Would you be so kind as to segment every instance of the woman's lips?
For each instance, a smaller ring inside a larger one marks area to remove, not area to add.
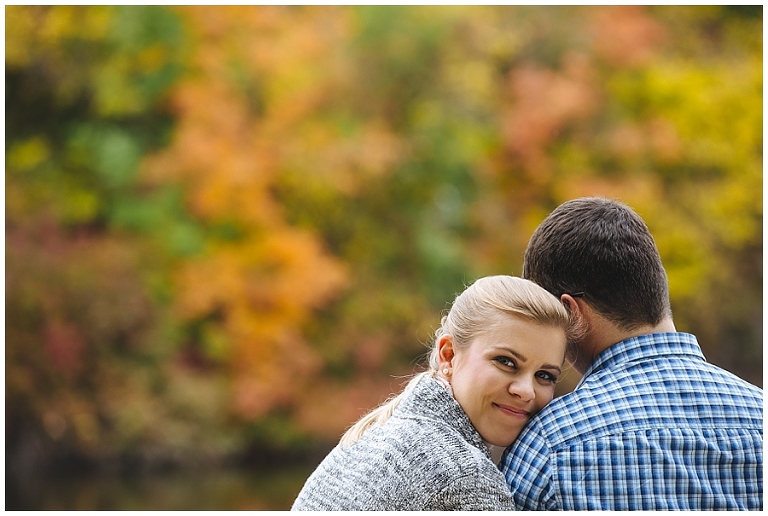
[[[500,409],[504,413],[508,415],[513,417],[524,418],[530,418],[530,413],[523,409],[507,405],[500,404],[494,403],[494,405]]]

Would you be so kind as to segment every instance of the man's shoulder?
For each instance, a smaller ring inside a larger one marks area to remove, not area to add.
[[[584,379],[577,389],[554,400],[530,422],[529,433],[544,438],[549,446],[562,445],[573,439],[584,439],[591,435],[656,428],[660,425],[676,427],[711,427],[762,428],[763,393],[761,389],[718,367],[705,361],[690,360],[685,357],[660,357],[600,370]]]

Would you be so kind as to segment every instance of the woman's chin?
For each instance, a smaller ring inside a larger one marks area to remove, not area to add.
[[[482,438],[486,444],[505,448],[513,443],[517,438],[520,432],[519,431],[511,435],[508,433],[503,436],[504,437],[495,436],[490,439]]]

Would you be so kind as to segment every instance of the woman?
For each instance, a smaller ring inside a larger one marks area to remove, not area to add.
[[[511,495],[503,477],[492,460],[489,446],[509,446],[529,419],[551,400],[564,358],[569,316],[557,299],[533,282],[510,276],[492,276],[479,279],[458,296],[436,332],[428,370],[414,377],[401,394],[375,409],[352,426],[308,479],[294,503],[293,510],[514,510]]]

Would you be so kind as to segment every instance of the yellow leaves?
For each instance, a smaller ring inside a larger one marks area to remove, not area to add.
[[[83,39],[93,41],[103,39],[108,32],[111,16],[110,8],[106,6],[69,6],[65,5],[45,6],[28,6],[15,5],[6,7],[6,65],[12,67],[21,67],[27,65],[34,58],[41,55],[46,55],[50,58],[59,58],[63,52],[61,45],[67,39]]]
[[[169,61],[169,50],[167,46],[159,43],[154,43],[142,49],[137,57],[137,64],[139,69],[146,73],[157,71]]]
[[[671,124],[686,149],[684,153],[686,162],[699,165],[705,164],[737,169],[744,165],[746,156],[751,156],[755,148],[761,146],[762,132],[762,80],[757,63],[748,61],[737,64],[727,63],[715,63],[706,68],[696,67],[687,62],[673,61],[661,63],[650,69],[645,77],[646,94],[655,107]]]
[[[127,59],[113,59],[98,70],[95,77],[96,89],[96,103],[99,113],[104,116],[116,116],[140,112],[146,107],[141,95],[126,79],[132,71],[132,63]]]
[[[708,237],[715,243],[709,244],[713,247],[723,247],[735,250],[745,247],[761,246],[762,224],[762,176],[758,173],[759,167],[751,167],[743,171],[742,179],[737,182],[728,180],[704,181],[695,185],[691,185],[681,197],[689,205],[695,206],[701,211],[700,224],[707,229]]]
[[[65,222],[74,223],[86,223],[92,221],[97,214],[100,206],[100,201],[96,193],[90,190],[74,187],[66,187],[62,190],[63,197],[59,215]]]
[[[710,277],[713,271],[713,256],[706,254],[706,234],[701,232],[700,228],[683,214],[667,210],[664,214],[664,222],[656,221],[654,228],[664,228],[655,231],[654,238],[661,255],[668,278],[671,299],[675,302],[690,302],[704,294],[707,285],[701,279]]]
[[[467,97],[474,100],[479,104],[484,106],[493,105],[494,98],[498,93],[498,85],[494,67],[488,61],[479,59],[473,60],[458,59],[447,67],[445,80],[448,86],[455,90],[463,97]]]
[[[57,95],[63,103],[72,102],[86,91],[98,113],[107,116],[117,116],[141,112],[159,95],[175,73],[169,66],[174,59],[174,35],[167,35],[169,27],[161,25],[169,20],[163,16],[163,7],[123,6],[55,6],[16,6],[8,8],[6,57],[9,68],[29,66],[34,63],[37,75],[54,82]],[[146,24],[159,26],[164,33],[159,36],[148,31],[142,32],[140,25]]]
[[[6,157],[7,161],[8,172],[22,172],[30,170],[34,168],[49,158],[50,152],[48,141],[43,136],[35,136],[20,142],[13,143],[8,150]]]
[[[51,157],[53,152],[49,140],[44,136],[38,135],[11,143],[6,157],[7,169],[6,187],[8,195],[7,197],[6,212],[10,220],[18,221],[33,212],[43,212],[54,213],[66,222],[80,222],[92,220],[99,207],[99,200],[92,190],[84,188],[76,182],[64,176],[64,181],[60,176],[52,179],[53,173],[62,173],[57,167],[61,165]]]
[[[5,29],[6,33],[5,48],[6,67],[24,67],[30,60],[30,55],[34,38],[36,34],[35,30],[37,25],[36,18],[34,11],[27,6],[13,5],[5,7]]]
[[[99,433],[99,423],[96,415],[90,412],[80,412],[75,414],[72,421],[73,422],[73,426],[80,441],[93,444],[98,443]]]
[[[649,100],[647,119],[644,124],[648,149],[659,165],[674,166],[669,173],[673,180],[685,181],[675,176],[694,173],[698,175],[697,181],[689,180],[687,186],[671,193],[675,202],[696,213],[698,225],[708,230],[693,245],[711,251],[723,245],[733,249],[759,241],[761,228],[759,222],[762,212],[762,171],[758,155],[762,137],[762,80],[753,61],[748,60],[740,63],[712,63],[705,67],[683,62],[662,62],[649,69],[644,77],[644,94]]]
[[[40,36],[45,41],[55,42],[67,37],[75,37],[90,40],[101,40],[107,35],[111,18],[109,6],[73,6],[59,5],[50,8],[40,30]]]

